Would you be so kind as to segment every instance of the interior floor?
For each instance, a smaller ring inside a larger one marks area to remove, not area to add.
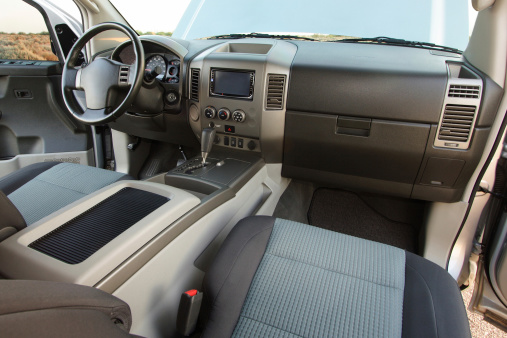
[[[292,181],[282,196],[274,212],[274,216],[312,225],[318,227],[337,232],[394,246],[417,254],[420,229],[424,215],[425,202],[420,201],[367,193],[352,192],[336,189],[320,188],[309,182]]]

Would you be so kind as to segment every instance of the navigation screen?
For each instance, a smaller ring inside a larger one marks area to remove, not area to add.
[[[231,71],[215,70],[214,73],[213,93],[216,95],[243,97],[249,98],[250,94],[250,84],[251,86],[250,78],[251,72],[237,72]]]

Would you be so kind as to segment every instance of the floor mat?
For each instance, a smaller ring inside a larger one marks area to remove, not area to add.
[[[417,254],[419,228],[422,222],[424,210],[424,202],[420,201],[368,194],[361,194],[340,190],[320,188],[315,191],[308,213],[309,224],[322,228],[398,247]]]

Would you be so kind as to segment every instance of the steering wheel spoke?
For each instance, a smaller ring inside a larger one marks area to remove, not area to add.
[[[82,68],[67,68],[64,75],[66,77],[65,80],[65,89],[70,90],[82,90],[81,83]]]
[[[120,116],[130,107],[142,84],[145,66],[143,47],[137,35],[131,28],[121,24],[108,22],[100,24],[89,29],[73,46],[65,63],[62,78],[62,92],[67,109],[77,119],[86,124],[94,125],[103,124],[114,120]],[[98,58],[92,61],[86,66],[82,68],[77,68],[76,63],[80,52],[84,47],[94,36],[108,30],[119,30],[128,36],[132,42],[136,59],[133,65],[129,65],[103,58]],[[84,90],[86,98],[86,110],[82,110],[74,97],[73,90]]]
[[[109,108],[93,109],[87,108],[81,116],[82,119],[88,121],[95,121],[95,120],[103,118],[108,115]]]

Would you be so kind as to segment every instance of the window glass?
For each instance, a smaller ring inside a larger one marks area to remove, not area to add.
[[[188,40],[226,34],[255,32],[260,33],[297,35],[323,41],[355,37],[371,38],[381,36],[417,41],[429,42],[465,50],[477,13],[471,8],[470,1],[460,0],[431,0],[423,1],[389,0],[382,1],[374,0],[347,1],[333,0],[315,0],[311,2],[300,0],[263,0],[249,1],[227,0],[143,0],[142,4],[131,0],[109,0],[139,34],[160,34]]]
[[[58,61],[57,56],[52,52],[49,33],[42,15],[38,10],[22,1],[14,0],[2,6],[0,13],[0,59],[39,60],[43,60]]]

